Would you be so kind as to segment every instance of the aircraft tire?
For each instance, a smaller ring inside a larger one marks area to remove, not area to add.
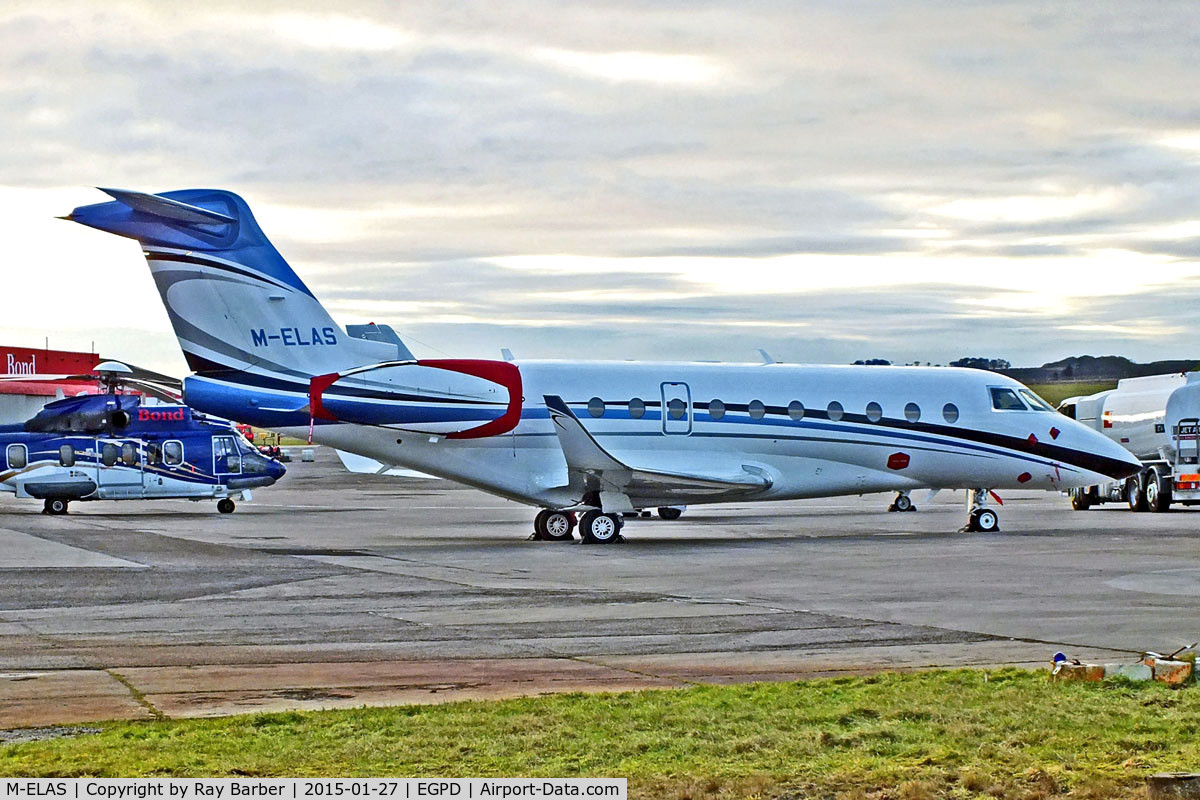
[[[575,518],[571,512],[550,510],[545,510],[538,515],[535,523],[539,537],[545,541],[561,542],[573,540],[573,532],[575,525]]]
[[[906,512],[913,510],[913,504],[911,498],[907,495],[897,495],[889,509],[889,511]]]
[[[218,501],[217,508],[218,512],[222,514],[229,514],[234,512],[236,506],[233,500],[229,498],[224,498]]]
[[[672,507],[658,507],[657,512],[659,517],[664,520],[670,521],[679,519],[683,513],[681,509]]]
[[[987,533],[994,532],[999,530],[999,524],[998,515],[993,510],[986,508],[976,510],[972,513],[971,526],[975,531]]]
[[[606,514],[593,510],[585,513],[580,521],[580,530],[581,536],[585,542],[595,544],[607,544],[620,540],[621,521],[618,515],[612,514]]]
[[[1088,510],[1091,505],[1091,499],[1089,491],[1081,489],[1076,489],[1071,491],[1071,506],[1073,510],[1080,511]]]
[[[67,513],[69,504],[67,500],[62,498],[49,498],[44,501],[44,513],[51,515],[63,515]]]
[[[1147,510],[1146,495],[1139,476],[1135,476],[1128,479],[1125,486],[1125,499],[1130,510],[1136,512],[1142,512]]]
[[[1146,486],[1145,491],[1147,508],[1152,512],[1161,513],[1168,511],[1172,501],[1170,481],[1159,476],[1157,469],[1152,469],[1146,474]]]
[[[550,509],[540,509],[535,518],[533,524],[534,533],[532,539],[539,540],[544,538],[544,521],[547,515],[550,513]]]

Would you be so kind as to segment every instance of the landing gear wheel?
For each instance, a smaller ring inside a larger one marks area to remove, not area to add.
[[[999,528],[998,515],[992,509],[984,508],[972,512],[970,524],[974,531],[979,532],[996,532]]]
[[[1088,510],[1091,505],[1091,495],[1089,489],[1074,489],[1070,491],[1071,501],[1071,506],[1073,510],[1080,511]]]
[[[894,499],[892,503],[888,508],[888,512],[907,512],[916,510],[911,499],[908,494],[903,493],[899,493]]]
[[[565,511],[544,510],[537,515],[535,522],[536,533],[541,540],[559,542],[573,540],[573,532],[575,525],[575,519],[573,514]]]
[[[220,514],[229,514],[234,512],[236,506],[233,500],[229,498],[223,498],[217,502],[217,509]]]
[[[598,511],[589,511],[584,514],[580,521],[580,532],[584,541],[588,543],[611,543],[620,539],[621,521],[617,515],[611,514],[604,514]]]
[[[1139,476],[1135,476],[1128,479],[1125,486],[1125,495],[1128,506],[1131,511],[1140,512],[1147,510],[1146,495]]]
[[[1146,475],[1145,495],[1147,508],[1153,512],[1161,513],[1169,510],[1172,500],[1171,486],[1169,480],[1159,476],[1157,469],[1152,468]]]
[[[683,513],[682,509],[671,507],[660,507],[656,510],[661,519],[670,521],[679,519]]]
[[[44,501],[44,513],[51,515],[65,515],[68,511],[68,500],[60,498],[51,498]]]

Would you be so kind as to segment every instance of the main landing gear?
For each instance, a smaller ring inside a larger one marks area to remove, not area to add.
[[[887,512],[904,512],[917,511],[909,495],[909,490],[899,491],[891,504],[887,508]]]
[[[220,514],[228,514],[233,513],[236,507],[235,502],[229,498],[223,498],[217,502],[217,509]]]
[[[605,514],[598,510],[592,510],[584,513],[578,520],[579,532],[584,543],[605,544],[623,540],[620,533],[624,523],[620,514]],[[576,517],[573,512],[544,509],[537,514],[534,523],[534,533],[529,537],[532,540],[565,542],[574,540],[572,533],[576,525]]]
[[[536,515],[534,522],[534,532],[530,539],[546,541],[573,541],[572,533],[576,524],[576,519],[573,512],[544,509]]]
[[[967,525],[960,529],[960,532],[994,532],[999,530],[998,514],[986,506],[986,501],[990,491],[986,489],[970,489],[968,493],[968,503],[969,515]]]
[[[68,513],[68,500],[61,498],[49,498],[44,501],[44,508],[43,513],[50,515],[64,515]]]

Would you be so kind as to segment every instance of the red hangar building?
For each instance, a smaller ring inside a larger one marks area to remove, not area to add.
[[[0,345],[0,375],[31,375],[31,380],[0,381],[0,424],[10,424],[24,421],[32,417],[47,403],[59,396],[72,396],[83,392],[92,393],[96,392],[96,382],[92,380],[69,382],[36,380],[35,375],[65,374],[69,375],[90,373],[102,360],[97,354]]]

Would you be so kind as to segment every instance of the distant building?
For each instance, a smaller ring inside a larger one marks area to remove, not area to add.
[[[31,375],[30,380],[0,381],[0,425],[26,421],[61,392],[65,396],[96,391],[96,382],[89,380],[69,382],[39,380],[31,376],[58,374],[71,375],[91,372],[101,360],[97,354],[54,350],[25,348],[0,345],[0,373],[8,375]]]

